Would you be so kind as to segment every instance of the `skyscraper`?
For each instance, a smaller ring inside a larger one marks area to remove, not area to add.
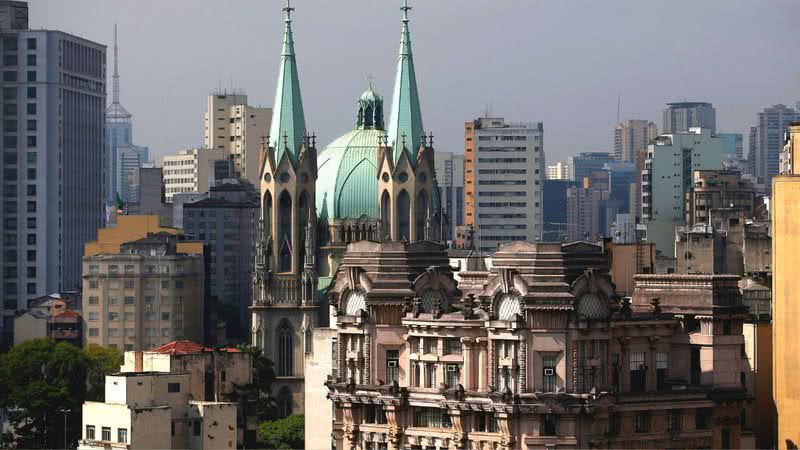
[[[466,224],[476,226],[479,251],[494,252],[501,243],[513,241],[535,242],[541,239],[543,219],[542,215],[544,170],[543,123],[511,124],[500,118],[480,118],[465,124],[465,146],[466,186],[465,190]]]
[[[614,131],[614,158],[619,162],[635,162],[637,150],[648,145],[647,144],[658,135],[658,130],[656,124],[650,121],[635,119],[629,119],[616,125]]]
[[[568,164],[575,181],[582,185],[584,178],[591,177],[591,174],[602,170],[606,164],[614,162],[613,155],[605,152],[582,152],[577,155],[569,157]]]
[[[219,150],[223,149],[227,151],[228,156],[234,164],[234,170],[240,178],[248,180],[254,186],[259,186],[259,158],[262,140],[266,138],[269,133],[272,110],[268,108],[250,106],[247,102],[247,95],[242,92],[234,92],[219,91],[211,93],[208,97],[208,106],[205,116],[205,148]]]
[[[749,147],[752,153],[752,167],[757,186],[760,191],[766,193],[771,191],[771,180],[774,175],[778,174],[780,154],[783,147],[783,141],[784,135],[790,123],[800,120],[800,113],[794,109],[781,104],[766,108],[757,114],[757,123],[751,130]]]
[[[448,219],[447,228],[444,233],[443,240],[454,240],[456,235],[456,227],[464,225],[465,214],[464,203],[465,167],[464,163],[465,159],[463,155],[446,152],[437,152],[435,154],[435,167],[441,205]]]
[[[0,113],[2,151],[0,188],[3,206],[0,212],[3,234],[0,244],[2,283],[1,298],[3,343],[11,343],[14,311],[27,308],[27,300],[50,293],[77,288],[81,280],[80,260],[84,243],[94,238],[103,221],[104,132],[105,84],[105,46],[61,31],[33,29],[20,17],[27,17],[27,4],[20,2],[4,2],[4,7],[12,7],[17,13],[3,16],[4,23],[0,23],[0,53],[3,59],[1,87],[3,107]]]
[[[678,102],[676,103],[668,103],[666,108],[663,113],[663,121],[662,134],[667,134],[679,132],[688,132],[690,128],[700,127],[710,129],[714,134],[716,131],[716,111],[711,103],[703,102]]]
[[[106,161],[105,200],[110,205],[115,205],[118,197],[126,202],[134,202],[136,198],[130,198],[134,193],[130,190],[129,179],[135,176],[133,172],[147,161],[149,152],[147,147],[138,146],[133,143],[133,134],[132,115],[120,104],[120,79],[118,66],[117,28],[115,24],[114,29],[114,68],[112,94],[112,103],[106,109],[105,115],[106,121],[105,145],[106,151]]]

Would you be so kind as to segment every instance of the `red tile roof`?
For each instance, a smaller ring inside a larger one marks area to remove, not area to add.
[[[152,352],[156,353],[176,355],[179,354],[189,354],[218,351],[232,353],[236,353],[241,352],[235,348],[222,348],[216,349],[212,347],[203,346],[197,343],[187,340],[180,340],[178,341],[174,341],[163,345],[152,350]]]

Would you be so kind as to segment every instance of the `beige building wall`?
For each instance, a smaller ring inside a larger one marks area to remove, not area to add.
[[[324,385],[329,376],[333,374],[333,347],[337,333],[336,328],[318,328],[313,331],[313,339],[311,351],[305,355],[305,409],[308,413],[305,423],[305,443],[307,449],[323,449],[330,448],[334,417],[332,404],[327,398],[328,388]]]
[[[247,104],[247,95],[240,93],[217,92],[208,95],[208,106],[205,115],[205,145],[207,149],[226,150],[234,164],[234,168],[240,178],[248,179],[254,186],[259,186],[259,160],[262,138],[264,141],[269,133],[272,114],[272,108],[255,107]]]
[[[178,235],[182,234],[182,230],[175,228],[159,226],[159,216],[155,215],[122,215],[117,218],[116,226],[103,228],[98,229],[98,240],[87,242],[84,247],[84,256],[90,256],[105,253],[119,253],[120,246],[121,244],[146,237],[148,233],[165,232]],[[185,251],[198,248],[198,243],[178,243],[179,251]],[[199,243],[199,248],[202,249],[202,243]]]
[[[163,166],[162,170],[165,188],[165,201],[170,204],[175,193],[186,192],[209,192],[209,161],[226,160],[230,157],[227,149],[207,149],[195,148],[186,150],[179,151],[177,155],[168,155],[163,157]]]
[[[658,134],[658,130],[655,123],[645,120],[640,120],[632,119],[616,124],[614,131],[614,155],[617,161],[635,162],[636,158],[637,150],[648,145],[650,140],[655,138]]]
[[[38,317],[29,312],[26,312],[14,319],[14,346],[18,345],[24,342],[32,339],[43,338],[47,336],[47,323],[46,316]]]
[[[800,304],[797,300],[798,294],[797,271],[797,256],[800,252],[800,175],[781,175],[773,178],[772,192],[773,196],[772,207],[773,301],[773,350],[774,384],[773,389],[778,419],[778,448],[785,449],[800,445],[800,376],[800,341],[797,337],[797,325],[800,321]]]

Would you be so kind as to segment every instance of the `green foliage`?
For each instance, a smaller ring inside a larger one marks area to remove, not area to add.
[[[68,426],[73,432],[71,438],[72,443],[78,439],[80,427],[80,409],[85,398],[86,388],[87,360],[80,349],[72,345],[45,338],[31,340],[14,347],[7,353],[0,356],[0,378],[6,386],[0,396],[0,406],[9,410],[9,419],[18,436],[15,446],[23,448],[63,448],[64,416],[63,410],[71,410],[67,415]]]
[[[277,413],[277,403],[271,392],[272,384],[276,377],[272,361],[263,356],[261,349],[257,347],[246,344],[241,344],[238,348],[243,352],[250,354],[252,362],[253,372],[253,386],[257,392],[257,416],[259,421],[273,420],[279,417]]]
[[[260,445],[267,449],[299,449],[304,448],[304,416],[301,414],[295,414],[279,420],[259,423],[258,438]]]
[[[9,420],[16,433],[16,441],[8,434],[0,436],[0,447],[5,448],[14,445],[19,448],[64,448],[64,427],[66,418],[68,444],[73,446],[80,437],[81,423],[81,407],[85,400],[102,401],[106,374],[118,372],[124,357],[119,350],[92,345],[83,350],[68,343],[42,338],[27,341],[10,349],[7,353],[0,355],[0,408],[5,408],[9,413]]]
[[[110,374],[119,372],[120,367],[124,361],[124,355],[119,349],[104,347],[95,344],[91,344],[84,348],[83,353],[87,361],[88,368],[87,375],[87,379],[88,389],[86,398],[90,401],[104,401],[105,376]]]

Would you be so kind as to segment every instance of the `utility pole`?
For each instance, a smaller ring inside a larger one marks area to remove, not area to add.
[[[63,435],[64,445],[64,449],[68,449],[67,442],[67,416],[71,411],[71,409],[61,409],[59,410],[62,414],[63,412],[64,420],[64,426]]]

